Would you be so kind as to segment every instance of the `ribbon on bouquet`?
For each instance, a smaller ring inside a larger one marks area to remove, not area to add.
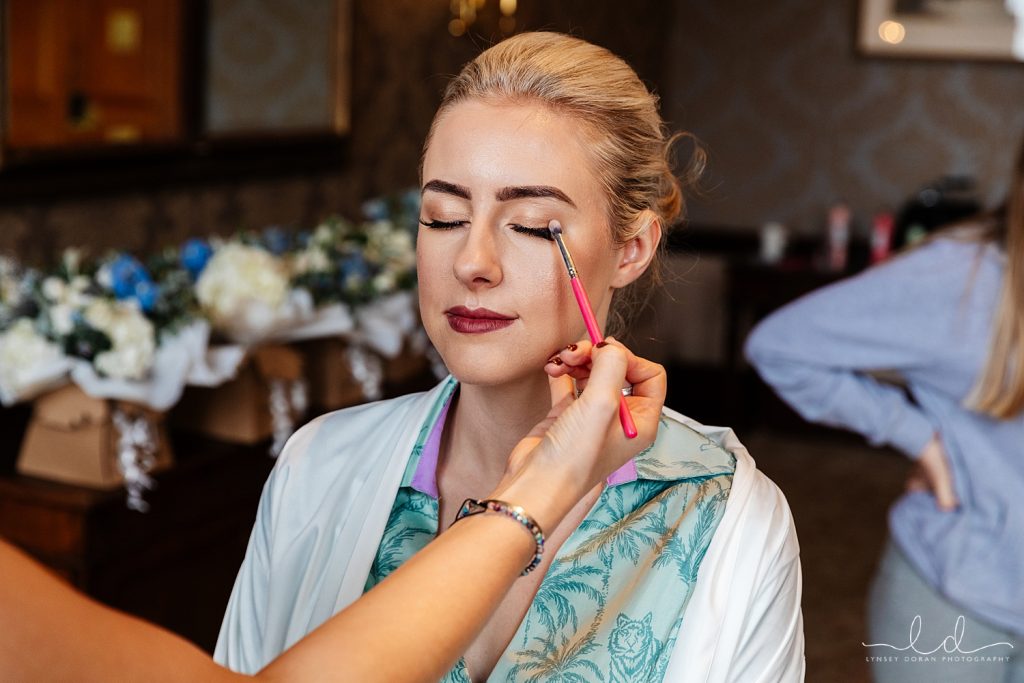
[[[282,451],[288,439],[295,430],[295,421],[294,416],[304,414],[308,406],[308,386],[304,379],[291,380],[278,377],[268,378],[269,392],[269,407],[271,415],[272,441],[269,451],[270,456],[276,458]]]
[[[113,423],[118,433],[117,458],[117,465],[124,478],[124,483],[127,493],[126,507],[141,512],[147,512],[150,504],[143,499],[143,491],[154,489],[155,481],[148,475],[155,464],[155,457],[157,449],[155,430],[147,415],[130,416],[120,408],[115,408],[112,414]]]
[[[367,400],[375,401],[383,398],[383,386],[384,367],[380,356],[371,352],[363,344],[353,343],[346,349],[346,355],[352,376],[360,385],[363,395]]]

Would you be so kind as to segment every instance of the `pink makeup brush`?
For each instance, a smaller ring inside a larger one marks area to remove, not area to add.
[[[562,238],[562,229],[560,223],[556,220],[550,220],[548,228],[557,244],[568,271],[572,289],[581,312],[587,330],[592,343],[596,345],[602,341],[603,337],[588,297],[579,278],[572,258]],[[630,439],[637,437],[637,429],[630,413],[624,396],[620,396],[619,417],[625,436]]]

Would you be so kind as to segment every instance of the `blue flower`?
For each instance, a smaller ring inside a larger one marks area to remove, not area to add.
[[[197,278],[203,270],[213,253],[213,249],[205,240],[194,238],[187,241],[183,246],[181,250],[180,257],[181,264],[190,274],[193,278]]]
[[[350,278],[356,278],[360,280],[367,280],[370,276],[370,270],[369,266],[364,259],[362,253],[356,253],[346,257],[340,262],[339,271],[339,278],[342,284],[348,282]]]
[[[116,298],[125,299],[133,296],[137,285],[141,282],[151,282],[150,276],[143,265],[135,258],[127,254],[120,254],[110,265],[111,288]]]
[[[387,219],[389,215],[388,207],[385,200],[379,198],[376,198],[365,201],[362,205],[362,211],[367,220],[374,221]]]
[[[143,280],[136,283],[134,290],[134,297],[138,302],[142,310],[147,313],[152,311],[160,295],[160,290],[159,286],[148,280]]]
[[[287,251],[290,241],[287,233],[280,228],[276,227],[268,227],[263,232],[263,242],[266,248],[272,253],[276,255],[280,255]]]

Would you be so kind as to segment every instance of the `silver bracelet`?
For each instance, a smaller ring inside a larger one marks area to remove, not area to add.
[[[455,518],[455,522],[467,517],[489,511],[502,514],[522,524],[533,537],[536,544],[535,554],[532,560],[523,571],[521,577],[531,573],[541,562],[544,548],[545,538],[543,531],[534,519],[526,513],[523,508],[503,501],[492,499],[485,499],[481,500],[466,498]]]

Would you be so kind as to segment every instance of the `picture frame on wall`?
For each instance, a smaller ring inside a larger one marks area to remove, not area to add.
[[[203,132],[209,140],[249,139],[301,135],[343,136],[350,131],[351,22],[352,0],[207,0],[208,14]]]
[[[857,45],[860,52],[868,56],[899,57],[937,59],[969,59],[1003,61],[1024,61],[1024,0],[861,0],[857,34]]]

